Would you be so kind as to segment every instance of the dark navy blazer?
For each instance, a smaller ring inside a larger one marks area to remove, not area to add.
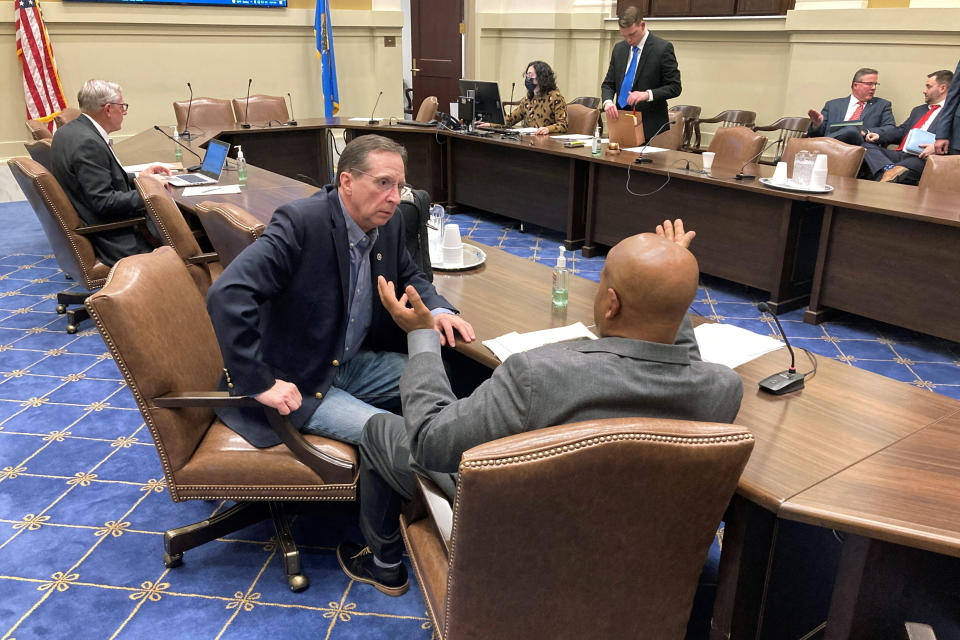
[[[890,101],[875,97],[867,102],[861,115],[861,119],[863,123],[863,129],[872,131],[881,127],[897,126],[893,115]],[[849,106],[849,96],[827,101],[820,113],[824,115],[824,120],[819,127],[810,126],[807,137],[820,137],[826,135],[830,125],[845,121],[846,112]]]

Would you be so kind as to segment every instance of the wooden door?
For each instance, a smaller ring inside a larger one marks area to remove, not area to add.
[[[437,96],[441,111],[448,112],[450,103],[457,100],[462,67],[461,26],[463,19],[463,0],[411,0],[411,29],[413,108],[415,115],[423,99],[429,96]]]

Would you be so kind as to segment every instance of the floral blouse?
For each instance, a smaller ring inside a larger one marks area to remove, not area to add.
[[[524,125],[528,127],[547,127],[550,134],[562,134],[567,132],[567,116],[565,100],[559,91],[555,89],[544,95],[536,94],[531,98],[525,96],[509,115],[505,117],[505,126],[512,126],[522,120]]]

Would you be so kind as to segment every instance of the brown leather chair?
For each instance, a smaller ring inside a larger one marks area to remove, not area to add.
[[[422,102],[420,106],[415,119],[419,122],[429,122],[433,120],[439,107],[437,96],[427,96]]]
[[[219,256],[220,264],[224,269],[242,251],[262,235],[265,225],[245,210],[229,203],[213,202],[204,202],[196,207],[197,214],[211,244]]]
[[[927,158],[918,186],[921,189],[928,189],[934,191],[960,191],[960,156],[954,155],[950,156],[932,155]]]
[[[682,114],[678,111],[670,110],[668,114],[670,125],[669,129],[653,137],[649,143],[650,146],[676,150],[680,149],[683,142],[683,136],[684,124]]]
[[[25,122],[27,128],[30,133],[33,140],[49,139],[52,138],[53,134],[49,129],[47,124],[39,121],[39,120],[30,119]]]
[[[475,447],[463,454],[454,505],[429,480],[422,480],[423,500],[401,517],[401,530],[439,640],[561,638],[649,638],[679,640],[684,636],[697,584],[709,548],[753,446],[753,436],[741,426],[652,419],[629,418],[576,423],[515,435]]]
[[[695,140],[694,150],[701,150],[701,124],[719,123],[720,129],[724,128],[741,126],[751,128],[755,125],[756,113],[751,111],[741,110],[727,110],[718,114],[712,118],[695,118],[692,123]]]
[[[758,157],[766,142],[766,138],[747,127],[724,127],[716,131],[707,150],[716,153],[713,166],[722,165],[728,168],[732,168],[736,171],[744,164]]]
[[[168,530],[164,536],[164,562],[168,568],[181,564],[183,552],[263,519],[273,519],[289,585],[295,592],[307,587],[309,581],[300,571],[299,555],[285,516],[285,503],[312,501],[347,501],[355,499],[357,459],[355,447],[317,436],[304,436],[273,410],[266,414],[283,443],[258,450],[222,423],[214,414],[214,407],[259,406],[254,399],[214,391],[223,372],[223,362],[203,298],[178,255],[167,246],[153,252],[122,258],[115,266],[103,288],[88,299],[86,305],[136,401],[155,444],[171,499],[176,502],[187,500],[226,500],[239,502],[201,522]]]
[[[683,121],[683,136],[680,149],[690,151],[694,148],[693,135],[695,130],[694,123],[700,116],[702,107],[690,105],[676,105],[669,108],[669,111],[675,111],[679,113]],[[696,142],[696,146],[700,145],[699,138]]]
[[[787,141],[793,138],[801,138],[806,137],[809,125],[810,119],[806,117],[790,117],[786,118],[782,118],[770,125],[766,126],[754,126],[753,131],[778,131],[778,136],[773,159],[769,161],[761,159],[760,162],[774,165],[781,160],[784,153]]]
[[[177,122],[177,130],[182,131],[185,126],[189,107],[190,119],[189,125],[199,128],[229,125],[235,125],[236,121],[231,104],[228,100],[204,97],[193,98],[192,107],[189,100],[175,101],[173,105]]]
[[[568,123],[567,134],[580,134],[593,136],[595,132],[599,118],[600,113],[598,109],[594,108],[590,108],[581,104],[570,104],[566,105]]]
[[[816,138],[793,138],[787,141],[784,153],[781,160],[787,163],[789,175],[793,176],[793,161],[796,154],[801,150],[826,154],[828,158],[828,175],[843,177],[857,177],[865,152],[865,148],[859,145],[852,145],[827,137],[818,137]]]
[[[163,244],[172,247],[183,261],[201,294],[205,296],[210,285],[222,272],[223,266],[219,263],[217,253],[204,253],[177,204],[166,190],[162,181],[151,176],[142,176],[133,181],[144,202],[148,216],[155,226]]]
[[[96,257],[92,243],[87,236],[103,231],[133,226],[141,227],[146,232],[146,219],[141,217],[128,219],[100,225],[84,225],[68,197],[52,174],[39,163],[29,158],[13,158],[7,161],[12,173],[38,218],[57,261],[63,271],[71,278],[87,290],[82,292],[66,290],[57,294],[57,313],[67,315],[67,333],[76,333],[78,324],[88,317],[85,307],[69,309],[67,305],[82,304],[90,292],[102,286],[110,269]]]
[[[259,94],[249,96],[249,120],[245,115],[247,101],[245,97],[232,99],[233,110],[237,122],[254,122],[261,123],[278,122],[284,125],[289,119],[287,106],[284,97]]]
[[[599,97],[577,97],[567,103],[567,106],[574,105],[582,105],[590,109],[600,109],[601,101]]]
[[[39,140],[34,140],[23,144],[33,160],[37,162],[49,171],[52,165],[51,147],[52,137]]]
[[[74,120],[81,115],[82,111],[77,108],[71,108],[67,107],[54,117],[54,119],[58,128]]]

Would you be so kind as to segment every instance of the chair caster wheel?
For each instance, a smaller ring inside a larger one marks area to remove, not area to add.
[[[67,325],[66,330],[67,333],[72,335],[77,333],[77,327],[74,325]]]
[[[183,554],[181,553],[176,554],[173,556],[165,553],[163,557],[164,565],[168,568],[174,568],[180,566],[182,563]]]
[[[56,308],[56,313],[61,315],[66,313],[68,307],[64,304],[58,304]]]
[[[288,584],[292,592],[299,592],[305,590],[309,585],[309,579],[303,574],[295,574],[293,575],[288,575]]]

